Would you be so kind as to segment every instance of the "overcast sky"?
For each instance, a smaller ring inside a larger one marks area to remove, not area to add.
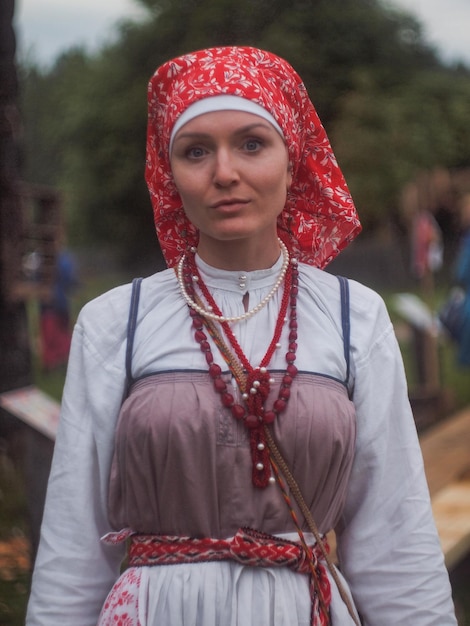
[[[424,27],[427,40],[438,48],[442,58],[447,61],[463,60],[470,67],[470,37],[469,33],[470,23],[470,0],[389,0],[390,4],[403,8],[412,13],[420,20]]]
[[[142,11],[134,0],[16,0],[15,24],[20,55],[28,54],[41,64],[49,64],[63,51],[75,45],[83,45],[92,50],[97,48],[112,37],[116,23],[125,18],[140,18]],[[408,10],[417,16],[425,28],[426,39],[438,48],[442,58],[447,61],[464,60],[470,67],[470,0],[388,0],[389,3]]]
[[[130,18],[139,18],[144,12],[134,0],[15,0],[15,16],[14,20],[17,39],[17,46],[20,55],[27,54],[41,63],[48,64],[64,50],[77,45],[85,45],[89,50],[97,49],[114,35],[116,23],[123,19]]]

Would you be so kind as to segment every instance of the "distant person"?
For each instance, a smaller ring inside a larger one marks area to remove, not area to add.
[[[57,257],[54,280],[50,298],[40,302],[40,359],[43,370],[48,372],[66,365],[70,350],[72,331],[70,316],[70,295],[78,284],[78,278],[75,258],[66,248],[60,248]]]
[[[412,271],[414,276],[428,286],[432,279],[432,275],[442,267],[443,259],[443,240],[441,230],[434,216],[428,211],[421,210],[414,216],[412,231]]]
[[[458,344],[458,363],[462,366],[466,367],[470,366],[470,194],[466,194],[463,198],[460,205],[460,217],[462,232],[455,268],[455,279],[457,284],[461,286],[465,293],[463,313],[463,321]]]
[[[27,626],[353,626],[456,626],[450,586],[434,521],[399,348],[384,303],[376,293],[354,281],[341,280],[322,269],[361,231],[354,204],[325,132],[300,78],[288,63],[272,53],[249,47],[221,47],[190,53],[161,65],[150,81],[146,172],[160,245],[169,268],[130,286],[120,286],[86,305],[76,324],[27,620]],[[326,535],[336,530],[339,570],[331,563]]]

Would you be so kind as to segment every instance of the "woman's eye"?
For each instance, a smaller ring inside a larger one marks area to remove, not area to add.
[[[245,142],[245,149],[248,151],[252,152],[257,151],[261,147],[262,143],[260,140],[256,139],[250,139]]]
[[[201,147],[197,146],[193,146],[195,147],[188,148],[185,153],[188,158],[193,159],[198,159],[202,157],[205,153],[205,150]]]

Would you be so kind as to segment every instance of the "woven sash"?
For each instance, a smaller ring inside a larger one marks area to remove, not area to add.
[[[305,548],[301,544],[285,540],[247,528],[241,528],[232,539],[225,540],[206,538],[193,538],[181,536],[135,534],[131,536],[128,554],[129,566],[133,567],[231,560],[246,566],[261,567],[287,567],[296,572],[309,576],[309,585],[312,604],[311,611],[311,626],[327,626],[328,621],[321,607],[322,604],[328,608],[331,601],[331,591],[326,569],[320,560],[323,554],[317,544],[310,548],[311,555],[306,554]],[[322,598],[318,597],[309,558],[313,561],[317,580],[317,587],[321,590]],[[325,538],[324,544],[328,550]]]

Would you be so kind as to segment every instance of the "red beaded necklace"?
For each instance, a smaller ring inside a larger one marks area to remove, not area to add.
[[[278,415],[284,411],[290,396],[290,388],[298,370],[294,364],[297,346],[297,314],[296,309],[298,289],[298,270],[296,260],[292,258],[285,278],[284,289],[279,314],[272,339],[266,353],[258,367],[253,368],[245,355],[232,331],[228,322],[220,322],[221,326],[231,346],[239,360],[238,364],[220,336],[214,322],[193,309],[189,308],[194,330],[194,335],[206,359],[216,392],[220,394],[223,405],[231,410],[233,416],[244,423],[250,434],[250,445],[252,460],[252,481],[255,486],[263,488],[275,481],[271,476],[270,461],[264,426],[273,423]],[[278,345],[289,304],[289,348],[286,356],[287,366],[282,381],[278,396],[271,410],[265,410],[264,404],[269,394],[271,381],[267,367]],[[183,267],[183,278],[186,290],[193,298],[197,298],[194,288],[194,277],[212,311],[221,316],[220,310],[201,277],[195,262],[194,253],[185,259]],[[204,327],[209,331],[224,357],[236,379],[246,406],[237,404],[222,377],[222,369],[215,363]]]

